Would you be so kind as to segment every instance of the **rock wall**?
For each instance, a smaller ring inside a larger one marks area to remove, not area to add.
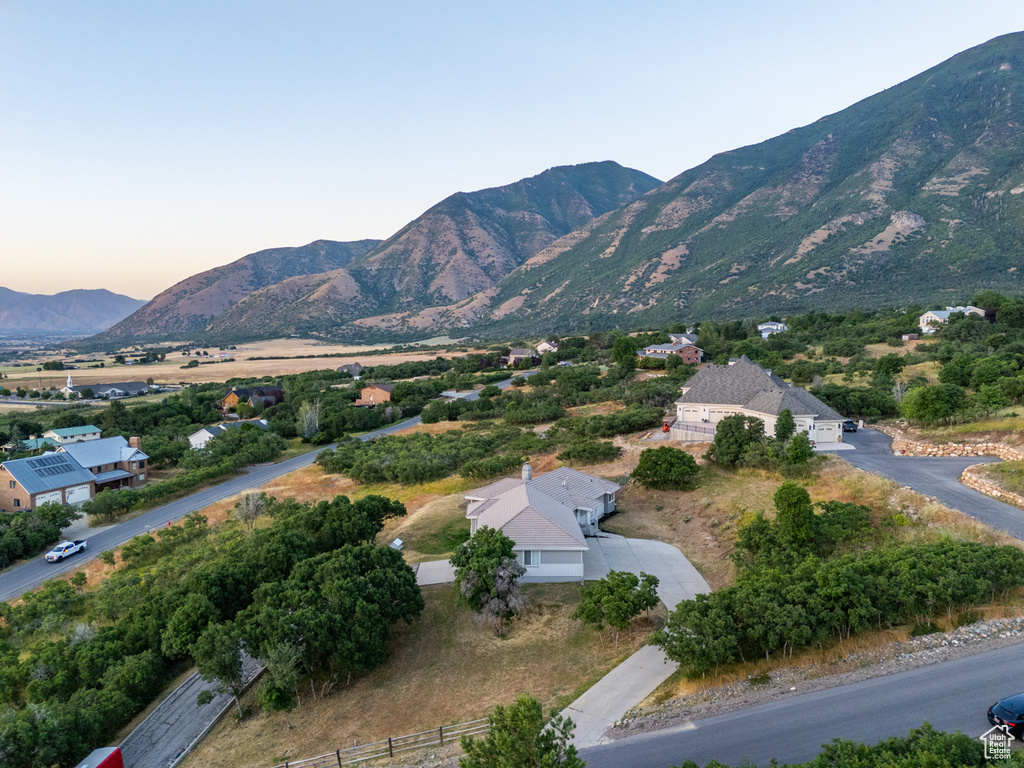
[[[883,433],[893,438],[892,447],[894,454],[917,456],[950,457],[977,456],[993,456],[1010,461],[1024,460],[1024,450],[999,443],[992,442],[970,443],[930,443],[911,440],[901,430],[891,427],[873,424],[870,428]]]
[[[985,475],[984,471],[985,463],[967,467],[961,475],[959,479],[961,483],[968,487],[990,496],[1005,503],[1024,509],[1024,496],[1003,489]]]

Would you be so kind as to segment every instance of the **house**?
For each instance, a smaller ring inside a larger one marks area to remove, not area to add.
[[[28,439],[22,440],[19,447],[12,442],[5,443],[0,448],[4,453],[13,453],[17,447],[21,451],[37,451],[49,447],[55,447],[58,443],[49,438],[32,435]]]
[[[46,503],[77,504],[91,499],[94,494],[95,480],[93,474],[82,467],[71,456],[50,453],[42,456],[8,461],[0,464],[0,511],[12,513],[29,510]]]
[[[74,443],[60,446],[54,456],[67,455],[77,464],[90,473],[94,481],[96,492],[108,488],[134,487],[145,483],[148,456],[140,449],[140,437],[132,437],[128,440],[120,436],[82,443]]]
[[[588,550],[584,535],[597,533],[599,519],[615,510],[615,495],[621,487],[615,483],[565,467],[533,478],[530,464],[524,464],[519,478],[506,478],[465,494],[469,504],[465,515],[471,522],[471,534],[484,526],[499,530],[515,542],[514,550],[517,560],[528,569],[523,581],[583,581],[583,552]]]
[[[378,404],[391,401],[391,394],[396,385],[394,384],[382,384],[380,385],[371,385],[363,388],[360,393],[360,397],[355,401],[354,405],[359,406],[367,406],[371,407]]]
[[[948,323],[949,318],[952,314],[959,313],[984,317],[985,313],[983,309],[969,305],[965,306],[947,306],[945,310],[930,310],[926,312],[919,317],[919,325],[922,333],[927,334],[932,334],[936,330],[935,326]]]
[[[901,334],[901,340],[906,341],[912,340],[913,341],[919,340],[919,334],[914,333]]]
[[[361,377],[361,374],[364,369],[362,365],[357,362],[337,367],[336,372],[347,373],[357,380]]]
[[[91,392],[93,398],[117,399],[144,395],[159,391],[159,386],[137,381],[131,382],[101,383],[86,385],[73,385],[71,376],[69,375],[67,385],[60,390],[67,398],[81,398],[85,392]]]
[[[264,406],[272,406],[284,401],[284,391],[276,387],[252,387],[246,388],[232,387],[218,403],[218,409],[225,412],[233,408],[237,408],[240,403],[244,403],[253,408],[258,402]]]
[[[101,439],[101,429],[92,425],[83,426],[55,429],[43,433],[42,438],[51,440],[54,444],[63,445],[78,442],[85,442]]]
[[[526,361],[532,362],[536,356],[535,350],[524,348],[511,348],[507,359],[506,366],[513,369],[519,362]]]
[[[190,445],[193,450],[201,450],[216,436],[230,429],[240,428],[243,425],[248,424],[261,429],[267,429],[269,426],[267,419],[251,419],[226,422],[203,428],[195,432],[188,437]]]
[[[687,332],[689,333],[677,334],[669,334],[670,342],[677,345],[692,344],[696,344],[698,338],[696,334]]]
[[[558,344],[553,342],[543,341],[536,346],[536,352],[541,355],[547,352],[551,352],[554,353],[558,351]]]
[[[757,328],[763,339],[767,339],[771,335],[789,330],[785,323],[769,321],[758,325]]]
[[[793,386],[756,363],[743,356],[728,365],[706,365],[686,382],[676,403],[677,419],[671,430],[672,439],[694,442],[711,441],[715,432],[717,423],[728,416],[739,414],[756,417],[764,421],[766,434],[773,434],[777,417],[782,410],[789,409],[795,421],[797,431],[804,431],[817,443],[842,443],[842,416],[805,389]]]
[[[650,345],[637,352],[637,356],[641,357],[666,359],[671,355],[679,356],[685,364],[697,365],[703,362],[703,350],[690,343],[686,342],[681,344],[674,343]]]

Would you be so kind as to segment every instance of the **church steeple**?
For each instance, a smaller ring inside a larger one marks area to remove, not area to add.
[[[73,385],[72,376],[70,372],[69,372],[67,380],[67,386],[69,389],[74,386]]]

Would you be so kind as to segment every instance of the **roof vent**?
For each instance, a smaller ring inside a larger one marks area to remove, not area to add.
[[[524,463],[522,470],[522,481],[528,481],[532,480],[532,466],[528,463]]]

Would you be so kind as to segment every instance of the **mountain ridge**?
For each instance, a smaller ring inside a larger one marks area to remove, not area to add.
[[[16,291],[0,286],[0,335],[85,335],[100,332],[120,321],[145,304],[145,300],[136,299],[104,289],[75,289],[50,295]]]

